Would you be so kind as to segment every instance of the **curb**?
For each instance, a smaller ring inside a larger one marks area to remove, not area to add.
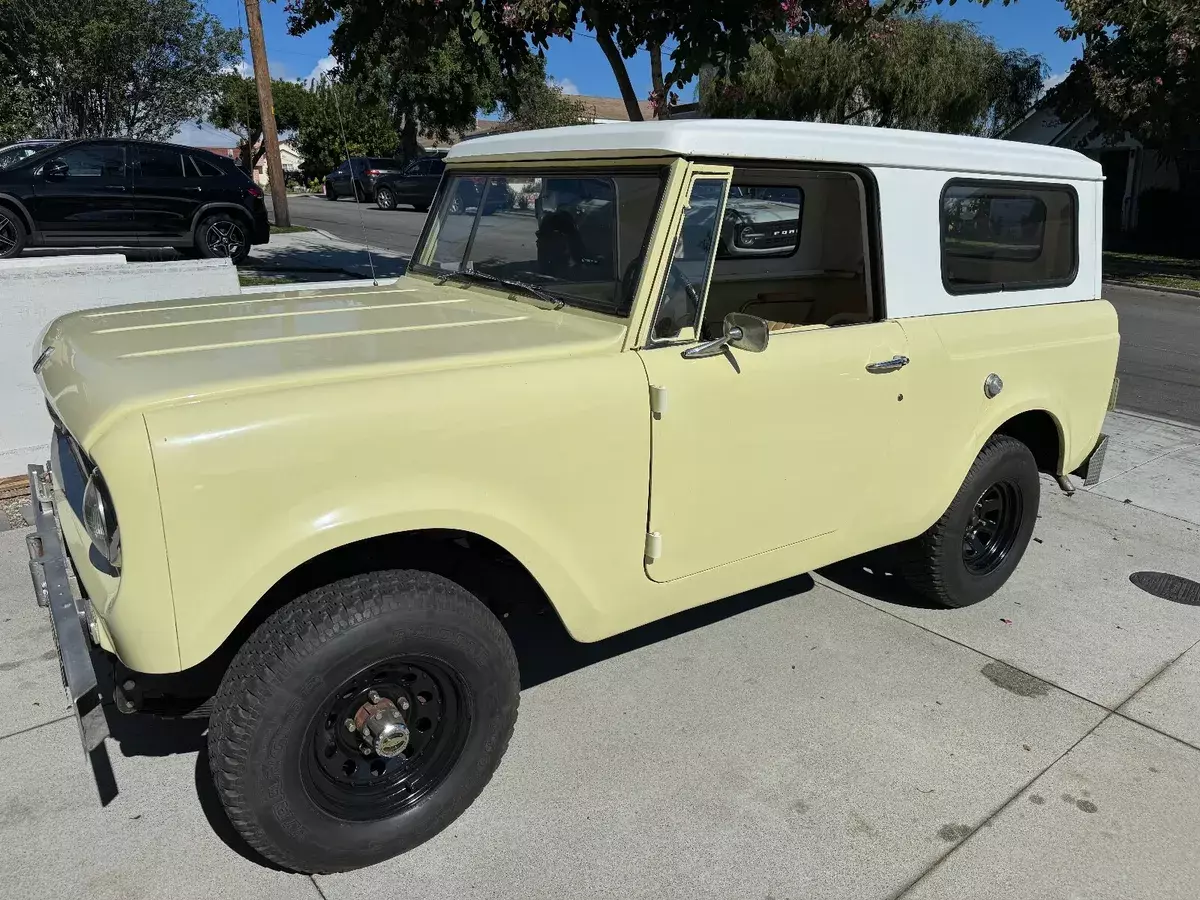
[[[1103,283],[1112,285],[1171,294],[1200,298],[1200,290],[1167,287],[1154,284],[1133,281],[1104,278]]]

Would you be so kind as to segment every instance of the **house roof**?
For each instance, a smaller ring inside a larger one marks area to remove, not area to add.
[[[572,157],[611,158],[637,156],[783,160],[922,169],[938,168],[971,173],[1102,180],[1101,166],[1076,151],[1033,144],[924,132],[817,123],[752,120],[713,120],[691,119],[571,127],[491,135],[458,144],[448,154],[447,161],[520,158],[545,159]]]
[[[623,99],[615,98],[579,95],[574,98],[584,103],[585,117],[595,120],[599,119],[612,120],[618,122],[626,122],[630,121]],[[641,101],[639,105],[644,120],[649,121],[655,118],[653,106],[647,101]]]

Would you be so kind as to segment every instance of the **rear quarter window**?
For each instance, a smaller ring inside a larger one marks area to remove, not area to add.
[[[1015,182],[953,180],[946,185],[941,197],[941,262],[943,285],[952,294],[1038,289],[1070,285],[1075,279],[1078,266],[1078,198],[1073,188],[1065,185],[1024,184]]]

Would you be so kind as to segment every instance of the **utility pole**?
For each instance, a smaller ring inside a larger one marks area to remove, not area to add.
[[[274,214],[275,224],[286,227],[290,225],[285,182],[280,153],[274,109],[271,82],[262,27],[259,0],[244,0],[254,73],[259,102],[263,137]],[[253,148],[249,149],[253,157]]]

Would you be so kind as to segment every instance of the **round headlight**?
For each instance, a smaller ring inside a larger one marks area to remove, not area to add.
[[[120,538],[114,511],[103,479],[98,470],[92,473],[87,482],[82,503],[82,514],[84,528],[96,549],[113,566],[120,566]]]

